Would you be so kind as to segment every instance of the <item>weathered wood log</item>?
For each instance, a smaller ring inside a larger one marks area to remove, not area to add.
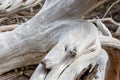
[[[64,35],[66,31],[70,31],[70,28],[71,28],[71,31],[73,27],[75,28],[73,24],[68,24],[73,22],[71,21],[73,18],[77,18],[83,16],[86,12],[89,9],[98,3],[100,3],[96,0],[85,0],[87,1],[79,0],[80,1],[76,0],[73,1],[69,0],[68,1],[62,0],[64,1],[58,0],[57,1],[51,0],[46,0],[45,4],[39,13],[34,17],[30,20],[24,24],[23,24],[14,30],[10,32],[7,32],[0,34],[0,46],[1,54],[0,59],[1,67],[0,65],[1,70],[0,72],[1,74],[5,72],[14,68],[20,67],[24,65],[25,66],[31,64],[38,63],[37,61],[33,60],[33,62],[29,61],[33,59],[33,57],[29,55],[33,55],[35,60],[35,57],[37,57],[36,60],[40,56],[45,54],[46,53],[59,42],[59,38],[60,39],[62,35]],[[6,61],[8,62],[4,64],[4,61]],[[27,63],[29,64],[24,64],[24,62]],[[2,69],[6,67],[7,67],[6,69]],[[31,58],[26,58],[26,57],[30,57]],[[9,68],[8,69],[8,64],[9,64]],[[39,54],[38,56],[37,54],[38,52]],[[11,61],[15,61],[14,63]],[[102,0],[103,3],[104,0]],[[69,26],[71,26],[70,27],[66,27]],[[80,4],[83,3],[82,5]],[[28,54],[26,53],[30,53]],[[35,54],[36,52],[36,55]],[[15,64],[17,65],[14,65]]]
[[[1,33],[0,36],[0,52],[1,50],[0,57],[0,74],[2,74],[12,69],[33,64],[36,64],[40,62],[42,56],[42,58],[43,58],[41,62],[31,78],[31,80],[71,80],[80,79],[85,80],[89,78],[89,80],[94,78],[96,80],[104,79],[103,75],[101,75],[96,79],[95,76],[98,72],[95,70],[100,70],[99,64],[97,69],[96,64],[98,64],[98,57],[101,51],[101,44],[104,46],[109,46],[114,47],[120,49],[120,41],[116,40],[111,37],[104,36],[100,37],[98,29],[92,23],[82,20],[82,16],[86,15],[87,14],[99,5],[103,3],[103,2],[107,0],[52,0],[46,0],[46,1],[43,7],[32,19],[16,28],[16,29],[10,32]],[[86,74],[93,73],[91,77]],[[102,73],[105,73],[105,69],[103,69]],[[113,42],[113,43],[109,43],[109,42]],[[114,44],[115,41],[116,44]]]
[[[48,80],[64,80],[68,79],[72,80],[76,79],[77,75],[85,68],[87,68],[91,63],[93,67],[96,63],[97,57],[100,51],[100,43],[98,42],[99,40],[98,33],[97,29],[95,29],[94,25],[88,24],[90,23],[85,22],[85,24],[83,24],[87,26],[82,26],[81,24],[80,28],[78,23],[78,29],[76,24],[76,29],[73,29],[72,27],[72,31],[68,32],[67,36],[69,36],[70,37],[66,37],[62,38],[62,42],[60,39],[60,41],[48,54],[42,61],[42,63],[45,67],[47,69],[51,69],[51,70],[48,74],[45,79]],[[72,32],[75,35],[71,35]],[[41,78],[37,79],[39,80]],[[83,21],[82,24],[84,23]],[[64,35],[66,36],[65,33]],[[94,38],[93,36],[94,34]]]

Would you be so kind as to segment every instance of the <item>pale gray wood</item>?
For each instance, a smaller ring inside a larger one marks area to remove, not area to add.
[[[97,56],[99,55],[100,49],[101,48],[98,35],[98,31],[96,27],[92,24],[88,22],[80,21],[82,22],[77,21],[75,26],[77,27],[73,28],[66,33],[68,34],[64,34],[62,38],[56,45],[45,57],[42,61],[44,61],[45,68],[47,69],[51,69],[47,76],[46,76],[45,80],[65,80],[70,79],[68,80],[73,80],[78,77],[77,76],[83,69],[88,67],[91,64],[95,65],[97,61]],[[43,80],[40,78],[33,78],[30,80],[35,80],[33,79],[39,80]],[[40,77],[43,74],[39,74]],[[36,74],[35,72],[33,75]],[[94,38],[93,36],[94,34]],[[48,61],[45,61],[46,60]]]
[[[77,28],[73,26],[75,26],[80,20],[74,20],[75,18],[82,17],[87,10],[97,4],[97,0],[66,0],[55,0],[57,1],[51,0],[51,2],[48,0],[46,0],[45,4],[41,10],[39,11],[37,15],[27,22],[21,25],[17,28],[14,30],[10,32],[7,32],[0,34],[0,52],[1,50],[0,57],[0,67],[1,71],[0,74],[4,73],[5,72],[18,67],[25,66],[38,63],[38,62],[41,57],[39,59],[39,56],[44,55],[52,48],[57,44],[62,37],[67,37],[67,31],[71,31]],[[81,25],[82,22],[78,24]],[[66,36],[62,36],[65,35],[66,33]],[[29,64],[24,64],[27,63]],[[103,1],[105,0],[101,0]],[[22,57],[23,56],[25,57]],[[33,56],[35,57],[32,57]],[[35,61],[36,60],[38,61]],[[13,62],[14,61],[16,62]]]
[[[12,69],[33,64],[36,64],[43,58],[41,62],[31,78],[31,80],[73,80],[77,78],[80,73],[91,64],[92,64],[92,69],[97,63],[98,57],[101,50],[101,45],[103,46],[107,46],[114,47],[120,49],[120,41],[111,37],[103,36],[102,37],[97,33],[99,33],[97,28],[91,23],[84,20],[78,18],[85,15],[98,5],[98,2],[100,5],[100,2],[104,2],[106,0],[99,0],[101,1],[95,0],[46,0],[46,1],[43,7],[32,19],[16,28],[16,29],[10,32],[1,33],[0,36],[0,67],[0,74],[2,74]],[[103,71],[101,74],[104,73],[104,68]],[[50,70],[48,73],[48,69]]]
[[[45,80],[45,76],[46,77],[48,72],[44,67],[42,64],[39,64],[37,68],[31,77],[30,80]]]
[[[14,24],[12,25],[8,25],[0,26],[0,32],[4,32],[13,30],[14,29],[18,26],[18,24]]]
[[[97,19],[93,22],[97,25],[98,29],[102,32],[102,35],[107,36],[113,37],[112,36],[112,35],[108,28],[104,25],[106,24],[103,24],[101,20],[99,18]]]
[[[104,80],[105,78],[106,66],[107,66],[108,56],[107,52],[103,49],[102,49],[98,57],[98,59],[97,63],[99,64],[98,69],[97,75],[96,73],[97,78],[93,79],[96,80]]]
[[[104,47],[108,47],[120,49],[120,40],[113,38],[112,38],[108,36],[100,36],[101,45]]]

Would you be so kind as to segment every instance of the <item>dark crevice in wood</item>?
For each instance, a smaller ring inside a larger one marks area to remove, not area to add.
[[[26,2],[28,0],[23,0],[23,2]]]
[[[76,80],[93,80],[93,78],[96,78],[97,68],[98,70],[98,64],[96,64],[93,68],[92,70],[92,64],[90,64],[87,68],[83,69],[82,73],[81,71]]]
[[[66,44],[65,47],[65,53],[67,50],[68,46]]]
[[[60,74],[58,77],[58,80],[59,78],[62,74],[70,65],[67,65],[64,69]]]

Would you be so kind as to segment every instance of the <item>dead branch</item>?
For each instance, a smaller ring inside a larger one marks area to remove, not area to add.
[[[18,24],[14,24],[12,25],[8,25],[0,26],[0,32],[4,32],[13,30],[14,29],[19,26]]]
[[[35,72],[31,78],[31,80],[72,80],[76,79],[79,74],[85,69],[89,69],[87,68],[91,63],[94,70],[94,68],[94,67],[97,63],[99,54],[101,51],[101,43],[103,47],[104,46],[107,46],[114,47],[119,49],[120,45],[119,47],[120,42],[117,40],[110,38],[112,37],[105,36],[100,39],[99,35],[98,30],[92,23],[79,19],[79,17],[81,17],[88,12],[88,10],[96,4],[98,0],[67,0],[46,0],[45,4],[40,12],[30,20],[22,25],[21,25],[14,30],[9,32],[6,32],[2,34],[0,34],[0,52],[1,50],[0,57],[0,74],[4,74],[3,73],[12,69],[37,63],[40,62],[40,57],[41,57],[45,56]],[[90,72],[91,71],[95,72],[92,69],[88,71]],[[104,67],[103,69],[102,73],[103,71],[104,73]],[[44,55],[48,53],[46,56]],[[102,77],[104,74],[100,78],[104,78]],[[99,0],[102,1],[104,0]]]
[[[100,31],[102,34],[102,35],[107,36],[113,37],[112,36],[112,35],[108,28],[106,27],[104,23],[102,23],[102,21],[98,18],[92,23],[95,23],[97,27]]]
[[[115,1],[109,8],[108,8],[103,17],[104,19],[112,7],[116,4],[120,2],[120,0]]]
[[[103,22],[110,22],[119,27],[120,27],[120,23],[119,23],[115,21],[111,18],[101,18],[103,19],[99,19]],[[87,21],[94,22],[95,22],[96,19],[91,19],[93,20],[89,20]]]
[[[106,46],[114,48],[120,49],[120,40],[116,39],[112,37],[106,36],[100,36],[100,40],[103,47]]]
[[[98,38],[98,36],[94,37],[92,34],[94,34],[95,35],[99,33],[93,33],[97,31],[98,30],[94,27],[93,26],[95,25],[90,24],[87,22],[79,19],[79,18],[85,14],[88,10],[89,9],[95,5],[96,5],[98,0],[67,0],[69,1],[63,0],[56,0],[58,1],[52,0],[46,0],[45,4],[44,5],[41,10],[37,13],[37,15],[32,18],[32,19],[16,28],[15,30],[7,32],[0,34],[0,52],[1,50],[0,57],[0,74],[2,74],[12,69],[19,68],[17,67],[25,66],[37,63],[40,61],[40,55],[44,56],[49,51],[54,47],[57,46],[56,50],[59,46],[58,47],[57,43],[61,43],[60,47],[60,48],[64,50],[66,50],[61,46],[63,43],[70,42],[70,43],[63,45],[63,46],[67,46],[74,47],[71,43],[69,40],[75,43],[76,46],[80,47],[85,45],[86,47],[86,42],[81,45],[81,43],[85,39],[81,38],[78,40],[83,40],[81,42],[77,41],[79,36],[83,37],[81,36],[84,36],[78,33],[80,32],[84,32],[80,30],[85,30],[84,34],[88,34],[89,35],[90,33],[88,32],[92,32],[91,34],[93,36],[87,36],[86,36],[88,43],[88,37],[92,37],[89,40]],[[60,55],[57,53],[60,53],[61,56],[61,50],[57,50],[56,55]],[[81,28],[83,24],[91,27],[91,29],[89,27],[83,26],[83,29],[81,29]],[[95,56],[99,54],[94,54],[96,55],[93,57],[97,58]],[[99,41],[98,43],[94,43],[96,44],[100,43]],[[35,54],[35,53],[39,53],[40,54]],[[93,30],[91,31],[87,31],[89,30]],[[74,50],[72,49],[70,48],[70,50]],[[69,37],[72,36],[73,34],[73,37]],[[80,35],[77,37],[75,36]],[[71,39],[68,40],[68,38],[69,38]],[[63,41],[61,44],[62,39]],[[73,27],[74,26],[75,26],[77,27]],[[64,53],[63,56],[65,55]],[[104,0],[100,0],[102,1]],[[82,6],[81,4],[82,2]],[[65,42],[64,40],[65,38]]]

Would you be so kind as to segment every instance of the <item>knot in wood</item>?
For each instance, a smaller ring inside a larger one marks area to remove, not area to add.
[[[77,54],[77,50],[75,49],[71,51],[70,50],[70,55],[74,58]]]
[[[41,60],[41,64],[47,69],[51,69],[53,66],[53,62],[49,59],[43,59],[45,60]]]

